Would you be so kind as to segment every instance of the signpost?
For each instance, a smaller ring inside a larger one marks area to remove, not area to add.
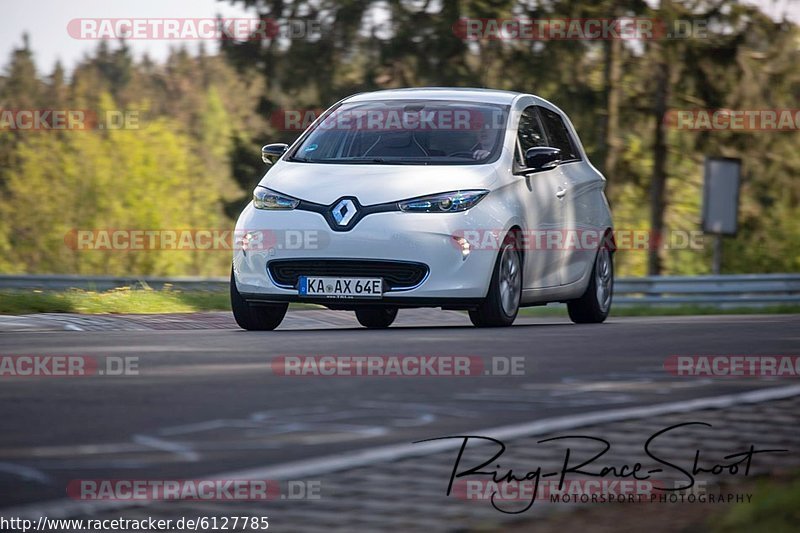
[[[739,192],[740,188],[741,160],[736,158],[706,157],[705,161],[702,224],[704,233],[715,235],[712,271],[717,275],[721,273],[722,261],[722,236],[727,235],[736,235],[738,227]]]

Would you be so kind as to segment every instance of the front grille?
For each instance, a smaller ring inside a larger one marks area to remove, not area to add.
[[[332,260],[298,259],[294,260],[275,260],[268,263],[269,274],[276,284],[285,287],[297,288],[299,276],[363,277],[379,277],[384,279],[384,290],[399,290],[406,289],[416,286],[424,280],[428,272],[428,268],[425,264],[413,262],[370,260]]]

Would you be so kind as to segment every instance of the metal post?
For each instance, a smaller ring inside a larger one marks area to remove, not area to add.
[[[714,275],[720,275],[722,266],[722,235],[716,234],[714,238],[712,271]]]

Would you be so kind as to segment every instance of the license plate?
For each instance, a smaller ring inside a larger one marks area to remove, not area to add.
[[[382,278],[351,278],[302,276],[299,278],[298,291],[299,296],[339,298],[382,298]]]

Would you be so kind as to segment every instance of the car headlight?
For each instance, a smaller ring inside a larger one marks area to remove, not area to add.
[[[294,209],[299,205],[300,200],[284,195],[260,186],[253,191],[253,203],[255,208],[267,210],[289,210]]]
[[[402,211],[411,212],[442,213],[459,212],[468,210],[477,204],[481,199],[487,195],[489,191],[485,190],[467,190],[465,191],[456,191],[415,198],[399,202],[399,206]]]

